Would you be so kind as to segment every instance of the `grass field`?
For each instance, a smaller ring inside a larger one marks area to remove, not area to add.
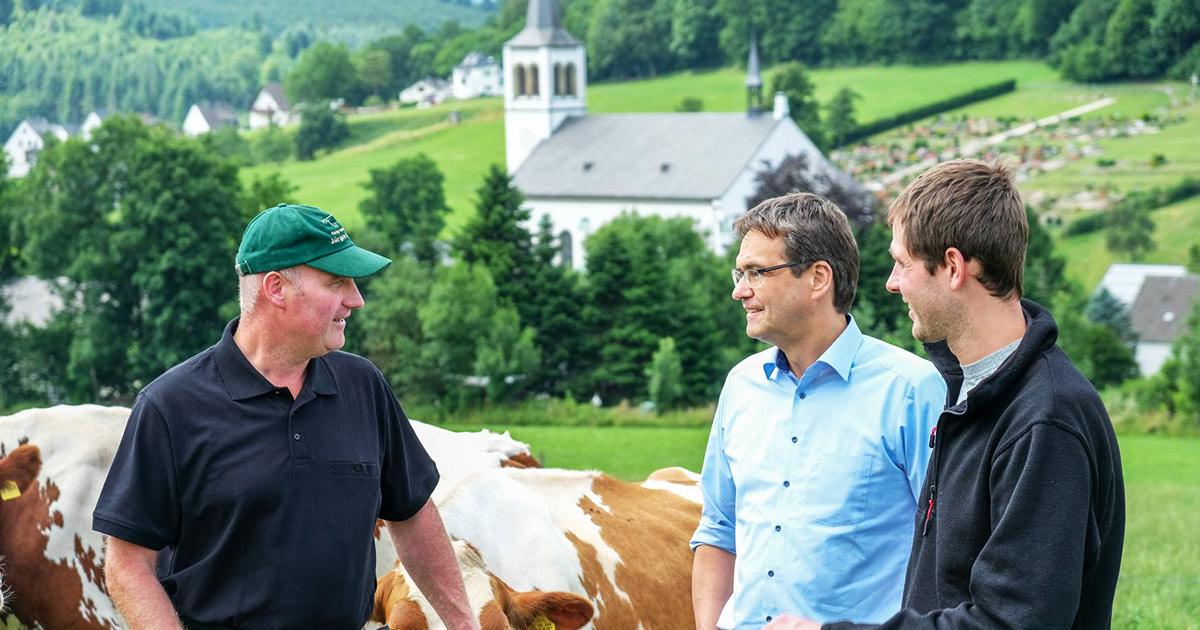
[[[1146,255],[1141,262],[1171,264],[1183,264],[1187,259],[1187,249],[1193,244],[1200,243],[1200,196],[1191,198],[1153,211],[1150,215],[1155,222],[1154,240],[1157,246],[1155,250]],[[1066,270],[1068,277],[1088,289],[1096,286],[1110,264],[1127,261],[1108,251],[1105,246],[1105,234],[1103,230],[1088,234],[1059,240],[1056,246],[1058,253],[1067,259]]]
[[[1194,629],[1200,627],[1200,538],[1195,533],[1200,530],[1200,439],[1137,435],[1120,437],[1127,495],[1127,524],[1124,555],[1112,628]],[[707,428],[585,428],[528,426],[496,427],[492,430],[510,429],[514,438],[530,443],[547,466],[602,470],[626,480],[639,480],[658,468],[676,465],[699,471],[708,432]],[[460,427],[472,431],[479,427]]]
[[[463,103],[453,102],[424,110],[406,109],[352,117],[350,145],[311,162],[290,161],[243,169],[243,179],[276,171],[297,187],[296,199],[333,211],[352,233],[362,225],[357,206],[367,195],[361,184],[369,179],[369,170],[386,167],[402,157],[424,152],[437,162],[446,177],[445,190],[452,213],[447,222],[447,232],[453,234],[473,213],[474,193],[490,163],[504,163],[503,106],[501,99],[482,99]],[[857,103],[858,118],[863,122],[1000,80],[1015,77],[1021,84],[1047,80],[1055,75],[1046,65],[1032,62],[982,62],[941,66],[904,66],[814,70],[812,75],[820,102],[825,102],[840,88],[848,85],[864,96]],[[681,99],[690,95],[703,99],[707,111],[739,111],[745,107],[744,72],[735,68],[698,73],[687,72],[648,80],[588,86],[589,111],[597,113],[672,111]],[[445,122],[451,109],[463,112],[464,121],[456,127]]]

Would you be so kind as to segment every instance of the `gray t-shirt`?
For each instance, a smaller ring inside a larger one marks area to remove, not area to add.
[[[1017,349],[1022,339],[1021,338],[973,363],[961,366],[964,379],[956,404],[961,403],[966,399],[969,392],[983,380],[995,372],[1008,357]]]

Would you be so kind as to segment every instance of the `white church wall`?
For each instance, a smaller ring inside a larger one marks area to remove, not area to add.
[[[747,210],[746,199],[754,194],[757,188],[755,179],[758,173],[767,168],[775,168],[786,156],[806,152],[815,156],[821,155],[815,146],[790,119],[784,119],[775,125],[755,154],[744,166],[715,204],[719,229],[713,239],[713,246],[715,251],[724,251],[734,240],[732,225],[733,221]]]

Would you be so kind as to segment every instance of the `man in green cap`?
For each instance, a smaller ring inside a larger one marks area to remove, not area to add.
[[[384,520],[399,557],[448,628],[476,628],[456,560],[431,495],[440,477],[379,369],[365,359],[342,351],[347,317],[365,304],[354,280],[387,267],[391,260],[354,245],[344,228],[329,214],[311,206],[282,204],[258,214],[247,227],[236,257],[242,315],[228,324],[220,342],[168,371],[140,391],[94,514],[93,528],[107,536],[105,566],[108,592],[131,628],[361,628],[371,614],[375,584],[374,530],[377,517]]]

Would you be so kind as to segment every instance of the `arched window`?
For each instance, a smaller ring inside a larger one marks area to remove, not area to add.
[[[565,83],[565,75],[563,65],[557,62],[554,66],[554,80],[553,93],[555,97],[564,95]]]
[[[525,69],[523,65],[518,64],[514,66],[513,74],[514,96],[525,96],[527,88],[525,80]]]
[[[530,96],[540,96],[539,81],[538,68],[537,64],[530,64],[527,69],[527,80],[528,90],[527,94]]]
[[[564,230],[559,233],[560,248],[560,260],[561,266],[568,268],[573,267],[573,246],[571,232]]]
[[[574,96],[578,95],[576,84],[576,69],[575,64],[571,63],[566,65],[564,74],[565,76],[565,85],[563,95]]]

